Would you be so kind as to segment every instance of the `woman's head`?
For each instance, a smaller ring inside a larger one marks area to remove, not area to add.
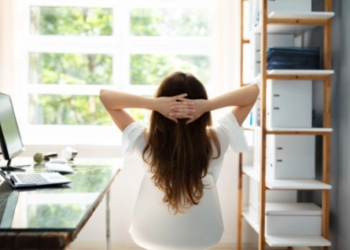
[[[210,112],[205,113],[193,122],[186,125],[187,119],[178,119],[178,124],[153,110],[150,120],[150,126],[148,142],[143,152],[144,159],[150,163],[150,167],[153,174],[154,183],[164,192],[164,201],[176,212],[183,212],[185,208],[197,204],[203,195],[204,186],[201,178],[207,174],[210,159],[220,155],[220,146],[215,132],[211,128],[212,124]],[[169,97],[187,93],[187,99],[208,99],[206,91],[202,83],[192,75],[181,72],[175,72],[164,79],[157,91],[155,97]],[[214,157],[213,145],[216,153]]]
[[[208,99],[205,87],[196,77],[191,74],[180,72],[174,72],[165,78],[160,85],[156,93],[155,92],[155,97],[171,97],[186,93],[187,94],[186,98],[194,100],[195,99]],[[209,112],[207,112],[197,119],[193,125],[197,128],[202,128],[204,131],[207,126],[211,126],[211,116]],[[158,123],[164,123],[168,125],[166,126],[177,127],[171,120],[157,112],[152,113],[151,121],[154,121]],[[185,123],[187,119],[178,119],[181,123]]]

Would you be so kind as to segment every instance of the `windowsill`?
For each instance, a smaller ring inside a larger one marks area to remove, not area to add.
[[[121,146],[121,135],[119,138],[107,139],[85,138],[54,138],[50,139],[44,138],[37,138],[35,139],[31,137],[27,138],[28,137],[23,137],[23,142],[24,146],[42,146],[46,145],[50,146],[57,145],[61,146],[62,145],[72,145],[93,146]]]

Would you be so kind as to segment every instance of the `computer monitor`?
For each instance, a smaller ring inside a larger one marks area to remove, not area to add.
[[[12,159],[20,154],[24,151],[24,148],[21,137],[10,96],[6,95],[7,94],[0,93],[0,143],[3,155],[5,160],[8,160],[7,166],[1,168],[8,170],[23,170],[10,166]]]

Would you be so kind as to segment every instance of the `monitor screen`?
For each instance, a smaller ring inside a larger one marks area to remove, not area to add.
[[[9,160],[13,158],[25,150],[24,149],[22,142],[20,133],[18,127],[11,100],[11,98],[7,95],[0,93],[0,134],[1,146],[3,154],[5,159]]]

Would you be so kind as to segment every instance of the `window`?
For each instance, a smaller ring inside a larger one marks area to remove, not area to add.
[[[24,47],[25,59],[23,59],[25,72],[23,99],[26,105],[24,124],[28,133],[52,134],[53,129],[59,128],[72,136],[79,138],[87,133],[91,136],[91,130],[102,132],[110,131],[112,123],[99,101],[98,96],[100,88],[110,88],[147,96],[152,96],[161,80],[170,73],[176,70],[181,70],[193,73],[204,83],[209,92],[211,87],[211,49],[212,39],[210,1],[194,0],[190,1],[154,0],[130,0],[126,1],[116,0],[83,1],[77,0],[27,0],[25,10],[28,16],[26,20],[27,39]],[[147,112],[129,110],[140,120],[145,120]]]

